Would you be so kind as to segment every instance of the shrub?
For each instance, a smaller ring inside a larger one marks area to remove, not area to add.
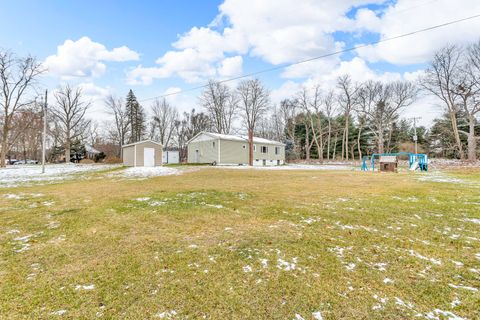
[[[107,156],[104,161],[104,163],[111,164],[123,163],[121,162],[123,161],[119,158],[115,156]]]

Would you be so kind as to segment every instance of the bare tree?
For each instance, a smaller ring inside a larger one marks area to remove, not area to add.
[[[43,124],[41,111],[34,105],[23,109],[16,113],[12,121],[12,129],[10,132],[10,152],[14,152],[17,154],[22,153],[22,160],[33,159],[39,159],[39,154],[38,152],[41,146],[42,136],[41,135]]]
[[[228,134],[231,132],[233,120],[238,107],[238,100],[235,92],[230,90],[228,86],[217,81],[210,80],[207,85],[206,89],[204,90],[200,99],[202,105],[206,110],[212,121],[213,128],[217,133]]]
[[[467,134],[468,150],[468,161],[476,161],[477,138],[475,134],[475,128],[477,121],[477,115],[480,111],[480,41],[467,47],[466,57],[464,58],[461,76],[458,83],[455,87],[456,92],[460,97],[461,105],[468,121],[469,126],[469,130]]]
[[[352,83],[351,77],[348,75],[342,75],[337,80],[337,87],[339,90],[338,102],[341,109],[343,113],[344,119],[344,127],[342,135],[342,154],[340,158],[348,160],[349,138],[349,127],[350,115],[356,104],[356,96],[358,92],[358,86]]]
[[[324,96],[323,101],[325,111],[325,115],[327,119],[327,160],[331,159],[330,158],[331,139],[332,137],[332,121],[336,111],[335,96],[335,92],[331,91]]]
[[[255,130],[255,127],[261,116],[264,115],[268,108],[270,101],[270,93],[261,82],[259,79],[255,79],[253,80],[246,80],[241,82],[238,87],[237,90],[239,98],[240,106],[243,112],[244,121],[247,128],[249,144],[249,166],[253,165],[253,134]]]
[[[280,116],[283,122],[286,139],[292,143],[292,150],[293,158],[298,158],[299,153],[296,136],[296,128],[297,114],[298,112],[297,107],[297,103],[289,99],[285,99],[280,102],[280,106],[279,110]]]
[[[175,128],[175,133],[176,143],[180,151],[180,157],[182,161],[186,160],[187,155],[186,148],[186,143],[196,135],[203,131],[209,131],[211,128],[210,118],[206,114],[202,113],[196,113],[195,109],[192,109],[191,112],[184,112],[181,120],[177,120],[174,124]]]
[[[61,87],[58,91],[54,93],[55,103],[51,111],[58,125],[59,133],[62,139],[65,152],[65,160],[68,164],[70,160],[71,146],[73,141],[81,137],[86,131],[91,121],[85,119],[85,113],[91,104],[83,100],[82,92],[80,88],[74,89],[67,85],[65,87]]]
[[[296,101],[298,102],[300,108],[304,111],[305,115],[303,118],[306,132],[305,141],[306,161],[310,160],[311,149],[314,142],[317,148],[319,161],[323,161],[324,141],[324,129],[322,123],[322,115],[323,99],[320,87],[321,86],[317,85],[313,87],[311,95],[308,89],[304,87],[297,95]],[[310,142],[310,131],[312,134],[312,139]]]
[[[460,48],[454,45],[450,45],[436,52],[429,68],[425,71],[425,75],[420,81],[422,88],[426,90],[443,101],[445,107],[449,116],[454,137],[456,142],[457,150],[461,159],[464,159],[464,153],[457,123],[457,116],[459,109],[459,96],[455,92],[456,83],[459,76],[461,52]]]
[[[392,124],[398,117],[401,110],[414,102],[417,94],[417,88],[410,82],[403,82],[399,81],[387,84],[377,81],[369,81],[362,85],[358,93],[358,100],[362,110],[362,115],[366,118],[368,126],[376,138],[378,151],[380,153],[384,153],[384,149],[385,135]]]
[[[105,103],[108,113],[112,115],[114,119],[114,126],[110,128],[109,132],[112,139],[118,146],[117,155],[121,157],[122,145],[126,143],[130,128],[129,115],[125,107],[124,101],[111,95],[106,98]]]
[[[152,138],[159,141],[164,147],[168,147],[172,138],[175,128],[175,123],[178,119],[178,113],[176,109],[171,105],[164,98],[161,100],[157,99],[153,102],[152,109],[153,114],[152,125]]]
[[[0,50],[0,109],[1,133],[0,167],[4,167],[7,153],[11,144],[9,140],[9,134],[12,127],[13,116],[20,110],[26,106],[32,103],[32,100],[27,98],[33,89],[37,78],[44,70],[39,62],[34,58],[30,56],[23,58],[16,57],[12,52]]]

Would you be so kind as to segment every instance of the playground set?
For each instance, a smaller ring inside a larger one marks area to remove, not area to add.
[[[425,154],[419,154],[404,152],[397,153],[383,153],[373,154],[370,156],[364,156],[362,159],[362,171],[375,171],[375,163],[377,159],[380,164],[380,171],[392,171],[396,172],[398,161],[398,157],[407,156],[409,163],[409,169],[412,171],[418,170],[428,172],[428,156]]]

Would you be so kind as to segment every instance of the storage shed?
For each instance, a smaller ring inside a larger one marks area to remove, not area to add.
[[[200,132],[187,143],[188,159],[188,163],[207,163],[221,165],[248,165],[249,155],[249,144],[247,136],[238,136],[205,132]],[[283,165],[285,162],[285,144],[280,142],[262,138],[253,137],[253,165],[258,166],[270,166]]]
[[[143,166],[147,167],[162,166],[162,146],[160,143],[150,140],[144,140],[146,141],[141,141],[124,145],[122,148],[122,152],[123,164],[126,166],[140,167]]]
[[[382,155],[379,160],[380,166],[380,171],[389,172],[397,172],[398,168],[398,160],[397,156],[389,155]]]

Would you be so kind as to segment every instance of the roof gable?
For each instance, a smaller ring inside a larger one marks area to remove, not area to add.
[[[145,143],[152,143],[157,145],[161,147],[163,147],[161,143],[148,139],[146,140],[140,141],[128,144],[122,145],[122,148]]]
[[[207,132],[201,132],[195,136],[187,142],[187,144],[192,142],[199,141],[221,140],[233,141],[244,142],[244,143],[248,142],[248,136],[238,136],[232,135],[222,134]],[[280,145],[284,145],[284,143],[267,139],[257,137],[253,137],[253,142],[256,143],[261,144]]]

